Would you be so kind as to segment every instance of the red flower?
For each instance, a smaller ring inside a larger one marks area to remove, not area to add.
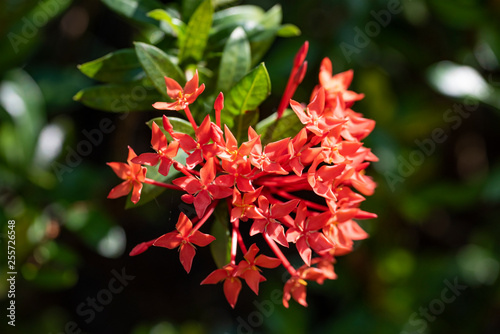
[[[244,193],[242,197],[241,193],[236,189],[234,189],[233,198],[232,203],[233,207],[231,210],[231,223],[239,219],[245,221],[247,220],[247,211],[250,209],[255,207],[254,203],[259,196],[263,187],[261,187],[256,190]]]
[[[349,70],[332,76],[332,64],[329,58],[324,58],[321,64],[319,77],[319,81],[321,85],[326,91],[328,100],[334,100],[340,95],[349,108],[352,104],[356,101],[360,100],[364,98],[364,94],[358,94],[352,91],[347,90],[352,81],[353,77],[353,71]]]
[[[154,166],[160,162],[159,173],[165,176],[168,175],[171,166],[173,162],[173,159],[177,154],[179,146],[179,142],[173,140],[168,146],[167,140],[165,136],[157,124],[153,121],[152,128],[152,137],[151,142],[152,148],[158,153],[144,153],[132,159],[132,163]],[[163,116],[163,122],[165,125],[166,116]]]
[[[163,102],[157,102],[153,104],[153,108],[161,110],[184,110],[188,105],[193,103],[199,95],[203,92],[205,88],[204,84],[198,87],[199,78],[198,77],[198,72],[196,71],[192,79],[187,82],[184,89],[174,80],[170,78],[166,77],[165,78],[168,96],[175,101],[171,103]]]
[[[216,239],[214,236],[202,233],[198,230],[192,231],[193,226],[191,220],[183,213],[181,213],[176,226],[176,231],[170,232],[160,237],[154,241],[153,246],[164,247],[171,249],[180,247],[180,261],[187,273],[189,273],[191,269],[193,259],[196,253],[194,245],[203,247],[206,246]]]
[[[265,146],[263,151],[262,148],[260,137],[253,128],[249,127],[249,140],[256,140],[256,141],[251,150],[250,161],[254,166],[268,173],[281,174],[289,174],[281,167],[280,162],[288,161],[287,148],[289,138],[286,138],[279,141],[270,143]]]
[[[194,197],[193,201],[198,217],[201,218],[213,199],[221,199],[230,196],[233,192],[232,188],[233,184],[227,179],[228,175],[223,175],[216,178],[216,171],[215,158],[209,158],[200,171],[200,178],[192,176],[181,177],[171,182],[180,187]]]
[[[261,195],[258,199],[259,208],[254,206],[249,209],[246,216],[255,220],[249,232],[251,236],[261,233],[266,233],[274,240],[283,246],[288,247],[288,243],[285,237],[283,225],[278,221],[279,219],[289,215],[296,207],[299,201],[300,200],[291,200],[285,203],[279,203],[269,206],[269,201],[266,197]]]
[[[296,175],[301,176],[305,165],[310,164],[318,154],[322,151],[322,147],[312,148],[305,145],[307,141],[307,131],[304,127],[288,144],[288,152],[290,155],[289,165],[296,174]]]
[[[323,233],[318,231],[324,227],[328,222],[328,219],[331,214],[327,212],[314,216],[307,216],[307,206],[302,202],[300,202],[295,220],[295,226],[289,229],[286,234],[286,238],[288,242],[294,242],[301,257],[308,266],[311,264],[312,248],[316,253],[321,254],[326,252],[335,247]]]
[[[265,281],[265,279],[260,273],[260,269],[256,266],[267,268],[274,268],[280,265],[282,263],[279,259],[270,257],[262,254],[256,257],[255,257],[259,250],[256,244],[252,244],[248,251],[244,256],[244,260],[241,261],[238,265],[235,275],[240,277],[244,279],[249,287],[258,295],[259,287],[259,282]]]
[[[189,135],[188,134],[171,132],[171,134],[175,139],[179,140],[181,148],[185,151],[189,153],[189,155],[186,160],[186,164],[189,169],[192,169],[203,161],[205,153],[207,159],[208,158],[214,156],[217,152],[217,145],[214,143],[208,144],[211,139],[212,131],[211,123],[209,115],[207,115],[202,123],[195,131],[196,140]]]
[[[119,162],[111,162],[106,164],[111,167],[118,177],[125,181],[112,189],[108,195],[108,198],[116,198],[128,195],[132,189],[131,201],[135,204],[139,201],[144,181],[145,181],[147,169],[138,164],[133,163],[132,160],[136,155],[132,148],[129,145],[129,150],[127,164]]]
[[[325,110],[325,93],[324,89],[320,87],[313,99],[307,106],[306,110],[305,112],[300,103],[290,99],[290,105],[298,117],[302,124],[305,124],[307,129],[316,135],[321,136],[335,125],[343,122],[343,120],[333,118],[329,110]]]
[[[296,275],[293,276],[285,283],[282,302],[286,308],[290,307],[288,301],[293,297],[298,303],[306,307],[308,306],[306,299],[306,288],[307,284],[306,280],[314,280],[321,284],[325,277],[322,269],[313,267],[303,266],[298,269]]]
[[[241,280],[236,276],[236,266],[232,264],[228,264],[221,269],[217,269],[207,276],[200,284],[216,284],[221,281],[225,281],[223,287],[225,296],[232,308],[234,308],[241,290],[242,286]]]

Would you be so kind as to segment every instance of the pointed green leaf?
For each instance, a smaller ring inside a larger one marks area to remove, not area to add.
[[[216,239],[210,244],[210,249],[214,260],[218,268],[221,268],[225,265],[230,262],[231,244],[230,234],[229,229],[229,218],[228,209],[227,205],[225,201],[221,201],[217,206],[214,212],[215,220],[212,225],[210,232]]]
[[[245,114],[256,110],[259,105],[265,100],[270,93],[271,89],[271,84],[268,72],[263,63],[250,72],[237,83],[230,91],[225,100],[225,106],[222,112],[221,121],[229,127],[237,138],[241,138],[247,131],[249,125],[254,125],[251,123],[245,123],[249,117],[253,120],[255,116]]]
[[[182,0],[182,17],[185,22],[187,22],[193,14],[203,1],[204,0]]]
[[[252,64],[256,64],[265,54],[272,44],[280,27],[282,20],[282,10],[280,5],[276,5],[273,7],[263,15],[259,22],[259,24],[263,27],[259,29],[253,29],[251,33],[249,31],[248,36],[251,43],[252,57]]]
[[[238,0],[213,0],[213,4],[214,8],[222,7],[237,1]]]
[[[249,71],[251,59],[250,46],[244,30],[240,26],[233,31],[224,48],[220,64],[216,91],[227,92],[236,83]]]
[[[198,7],[191,17],[187,26],[185,37],[179,40],[180,45],[179,58],[180,62],[188,58],[192,58],[199,61],[202,57],[207,43],[209,33],[212,23],[213,8],[211,0],[204,0]]]
[[[108,54],[100,58],[80,65],[78,67],[81,72],[90,78],[104,82],[116,83],[134,81],[140,79],[144,74],[138,59],[136,53],[133,49],[123,49]]]
[[[243,25],[247,22],[254,21],[259,21],[264,14],[265,13],[263,9],[257,6],[251,5],[242,5],[228,8],[217,12],[213,15],[213,24],[214,30],[222,26],[230,26],[232,31],[236,26]]]
[[[263,144],[268,144],[266,143],[277,141],[284,138],[290,137],[294,137],[304,126],[294,112],[290,109],[286,109],[281,118],[277,121],[277,114],[276,112],[264,119],[260,121],[257,125],[255,129],[257,133],[262,135],[261,139]]]
[[[180,84],[184,86],[185,80],[184,75],[180,68],[172,61],[170,57],[157,47],[146,43],[136,42],[135,45],[135,49],[139,60],[147,75],[151,80],[158,91],[165,96],[167,96],[165,81],[164,77],[166,76],[175,80]]]
[[[143,80],[138,82],[134,82],[118,84],[112,84],[102,85],[86,88],[78,92],[73,99],[80,102],[89,107],[105,111],[118,112],[143,111],[148,110],[152,110],[152,104],[156,102],[161,101],[163,97],[154,88],[144,86]]]
[[[293,37],[300,36],[301,32],[299,28],[296,26],[292,24],[285,24],[281,26],[277,32],[277,35],[281,37]]]
[[[181,36],[178,38],[183,38],[185,33],[186,25],[179,19],[175,17],[170,13],[162,9],[157,9],[148,13],[147,15],[152,18],[156,20],[165,22],[169,26],[171,31],[172,31],[174,36]]]

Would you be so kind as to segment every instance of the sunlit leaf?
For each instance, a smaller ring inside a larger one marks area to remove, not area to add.
[[[123,49],[108,54],[100,58],[80,65],[78,67],[81,72],[90,78],[104,82],[117,83],[133,81],[137,80],[144,76],[144,72],[138,59],[135,50],[131,49]]]
[[[179,60],[181,61],[190,58],[197,60],[201,59],[206,46],[210,29],[212,22],[213,9],[211,0],[204,0],[198,7],[191,17],[187,26],[185,36],[180,42]]]
[[[174,36],[179,36],[179,38],[183,38],[185,33],[186,25],[179,19],[175,17],[167,11],[162,9],[157,9],[148,13],[148,16],[157,20],[165,22],[169,26],[171,31],[172,31]]]
[[[225,45],[220,64],[216,91],[221,91],[226,92],[248,72],[250,68],[251,57],[250,50],[250,46],[244,30],[240,27],[237,27],[233,32]]]
[[[277,35],[281,37],[295,37],[300,35],[301,33],[300,29],[296,26],[292,24],[284,24],[286,25],[282,25],[277,32]]]
[[[182,85],[185,83],[184,75],[179,67],[173,63],[169,56],[155,46],[140,42],[136,42],[135,45],[137,56],[147,75],[151,80],[158,91],[165,96],[167,96],[165,81],[164,77],[166,76],[175,80]]]
[[[118,112],[141,111],[152,110],[152,104],[162,100],[163,96],[157,92],[154,88],[144,86],[142,81],[119,84],[112,84],[102,85],[86,88],[78,92],[72,99],[80,102],[89,107],[105,111]]]
[[[303,125],[298,118],[294,112],[290,109],[286,109],[281,118],[277,120],[277,112],[262,120],[257,124],[256,129],[257,133],[262,134],[262,143],[267,143],[277,141],[284,138],[290,137],[294,137],[303,127]]]
[[[259,105],[265,100],[270,93],[271,89],[271,82],[265,65],[262,63],[239,81],[230,91],[225,101],[225,106],[222,112],[221,119],[222,123],[227,124],[231,129],[236,137],[239,138],[246,132],[250,124],[244,122],[246,113],[256,110]]]

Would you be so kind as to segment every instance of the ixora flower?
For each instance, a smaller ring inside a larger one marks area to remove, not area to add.
[[[258,295],[260,283],[266,280],[262,268],[271,269],[282,265],[291,276],[284,286],[283,303],[286,308],[292,298],[303,306],[307,306],[306,298],[308,280],[320,284],[337,278],[334,269],[337,257],[353,251],[353,241],[368,238],[367,233],[358,225],[357,220],[376,218],[375,214],[361,210],[360,205],[374,190],[377,184],[364,172],[371,162],[378,159],[361,141],[373,130],[375,123],[352,110],[353,104],[364,96],[348,89],[353,77],[352,71],[332,75],[331,61],[325,57],[321,66],[318,86],[314,88],[310,101],[303,103],[292,100],[294,92],[303,79],[307,66],[306,57],[308,46],[307,41],[296,55],[285,93],[275,115],[275,122],[293,119],[295,127],[285,126],[287,135],[279,138],[254,124],[247,124],[248,141],[241,134],[241,119],[236,130],[223,123],[224,95],[220,92],[214,103],[215,124],[207,114],[199,127],[189,108],[204,90],[204,85],[199,86],[198,71],[183,87],[171,78],[165,77],[168,95],[175,101],[154,103],[154,108],[161,110],[184,111],[193,129],[185,133],[164,114],[162,126],[152,122],[151,147],[155,151],[137,156],[130,147],[127,163],[108,163],[117,175],[125,181],[111,190],[108,197],[114,198],[132,193],[131,199],[135,204],[139,201],[143,183],[181,191],[181,200],[195,207],[196,216],[191,218],[181,213],[174,230],[152,240],[141,243],[133,248],[129,255],[136,256],[153,246],[179,250],[180,263],[190,273],[197,248],[219,243],[214,236],[200,232],[217,210],[228,210],[226,223],[231,231],[230,243],[221,240],[219,246],[230,248],[228,259],[202,281],[202,285],[223,282],[223,290],[229,304],[234,308],[244,282]],[[177,172],[170,184],[146,178],[146,166],[158,166],[159,173],[165,176],[174,168]],[[264,255],[254,243],[247,249],[249,237],[261,236],[274,256]],[[289,261],[290,256],[304,263],[295,268]],[[239,229],[243,223],[250,236],[244,237]],[[178,154],[180,150],[188,154],[184,164]],[[169,134],[170,143],[163,131]],[[291,110],[285,114],[288,105]]]

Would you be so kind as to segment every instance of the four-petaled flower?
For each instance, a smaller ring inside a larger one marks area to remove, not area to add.
[[[255,245],[257,244],[252,244],[248,251],[244,256],[244,260],[240,261],[237,268],[235,275],[240,277],[244,279],[248,286],[258,295],[259,287],[259,283],[266,280],[260,273],[260,269],[257,267],[270,268],[274,268],[280,265],[282,263],[279,259],[270,257],[262,254],[256,256],[260,249]]]
[[[232,308],[234,308],[241,290],[242,286],[241,280],[236,276],[236,271],[237,267],[233,264],[229,264],[220,269],[217,269],[210,274],[200,283],[201,285],[208,284],[216,284],[224,280],[223,288],[225,296]]]
[[[216,178],[216,171],[215,158],[209,158],[200,171],[200,178],[191,176],[182,177],[172,181],[176,185],[180,187],[193,196],[193,201],[198,217],[201,218],[204,214],[207,207],[209,206],[213,199],[220,199],[233,195],[233,189],[232,188],[233,184],[229,179],[231,177],[227,175],[223,175]]]
[[[173,159],[177,154],[179,146],[179,141],[172,141],[169,145],[165,136],[157,124],[154,121],[152,124],[152,137],[151,142],[152,148],[158,153],[144,153],[132,159],[132,163],[154,166],[160,162],[160,165],[158,171],[161,175],[167,176],[169,172],[170,168],[173,163]],[[163,122],[165,125],[166,116],[163,116]]]
[[[154,241],[153,246],[164,247],[171,249],[179,247],[180,255],[180,261],[187,273],[191,271],[192,262],[196,252],[194,245],[202,247],[206,246],[216,239],[214,237],[196,230],[193,231],[193,226],[191,220],[182,212],[176,225],[176,231],[165,234]]]
[[[269,201],[265,196],[261,195],[258,199],[259,208],[252,206],[245,215],[249,218],[254,219],[250,232],[251,236],[261,233],[266,233],[274,240],[283,246],[288,247],[288,243],[285,237],[283,225],[278,220],[289,215],[291,211],[295,209],[299,201],[298,199],[293,200],[283,203],[277,203],[269,206]]]
[[[112,189],[107,197],[112,199],[128,195],[132,189],[131,201],[135,204],[139,201],[143,185],[143,182],[145,182],[147,169],[138,164],[131,162],[137,156],[130,146],[128,148],[129,151],[127,160],[127,164],[119,162],[111,162],[106,164],[111,167],[118,177],[125,181]]]
[[[311,263],[312,249],[317,253],[320,254],[327,252],[335,246],[325,236],[320,230],[327,224],[330,213],[326,212],[315,216],[308,216],[307,211],[307,206],[301,201],[297,210],[297,214],[295,220],[295,226],[288,229],[286,236],[287,242],[294,242],[301,257],[309,267]]]
[[[198,96],[203,92],[205,88],[204,84],[198,87],[199,79],[197,70],[192,79],[187,82],[183,89],[176,80],[166,77],[165,76],[165,81],[167,89],[167,95],[175,101],[170,103],[164,102],[157,102],[153,104],[153,108],[161,110],[183,110],[195,101]]]

